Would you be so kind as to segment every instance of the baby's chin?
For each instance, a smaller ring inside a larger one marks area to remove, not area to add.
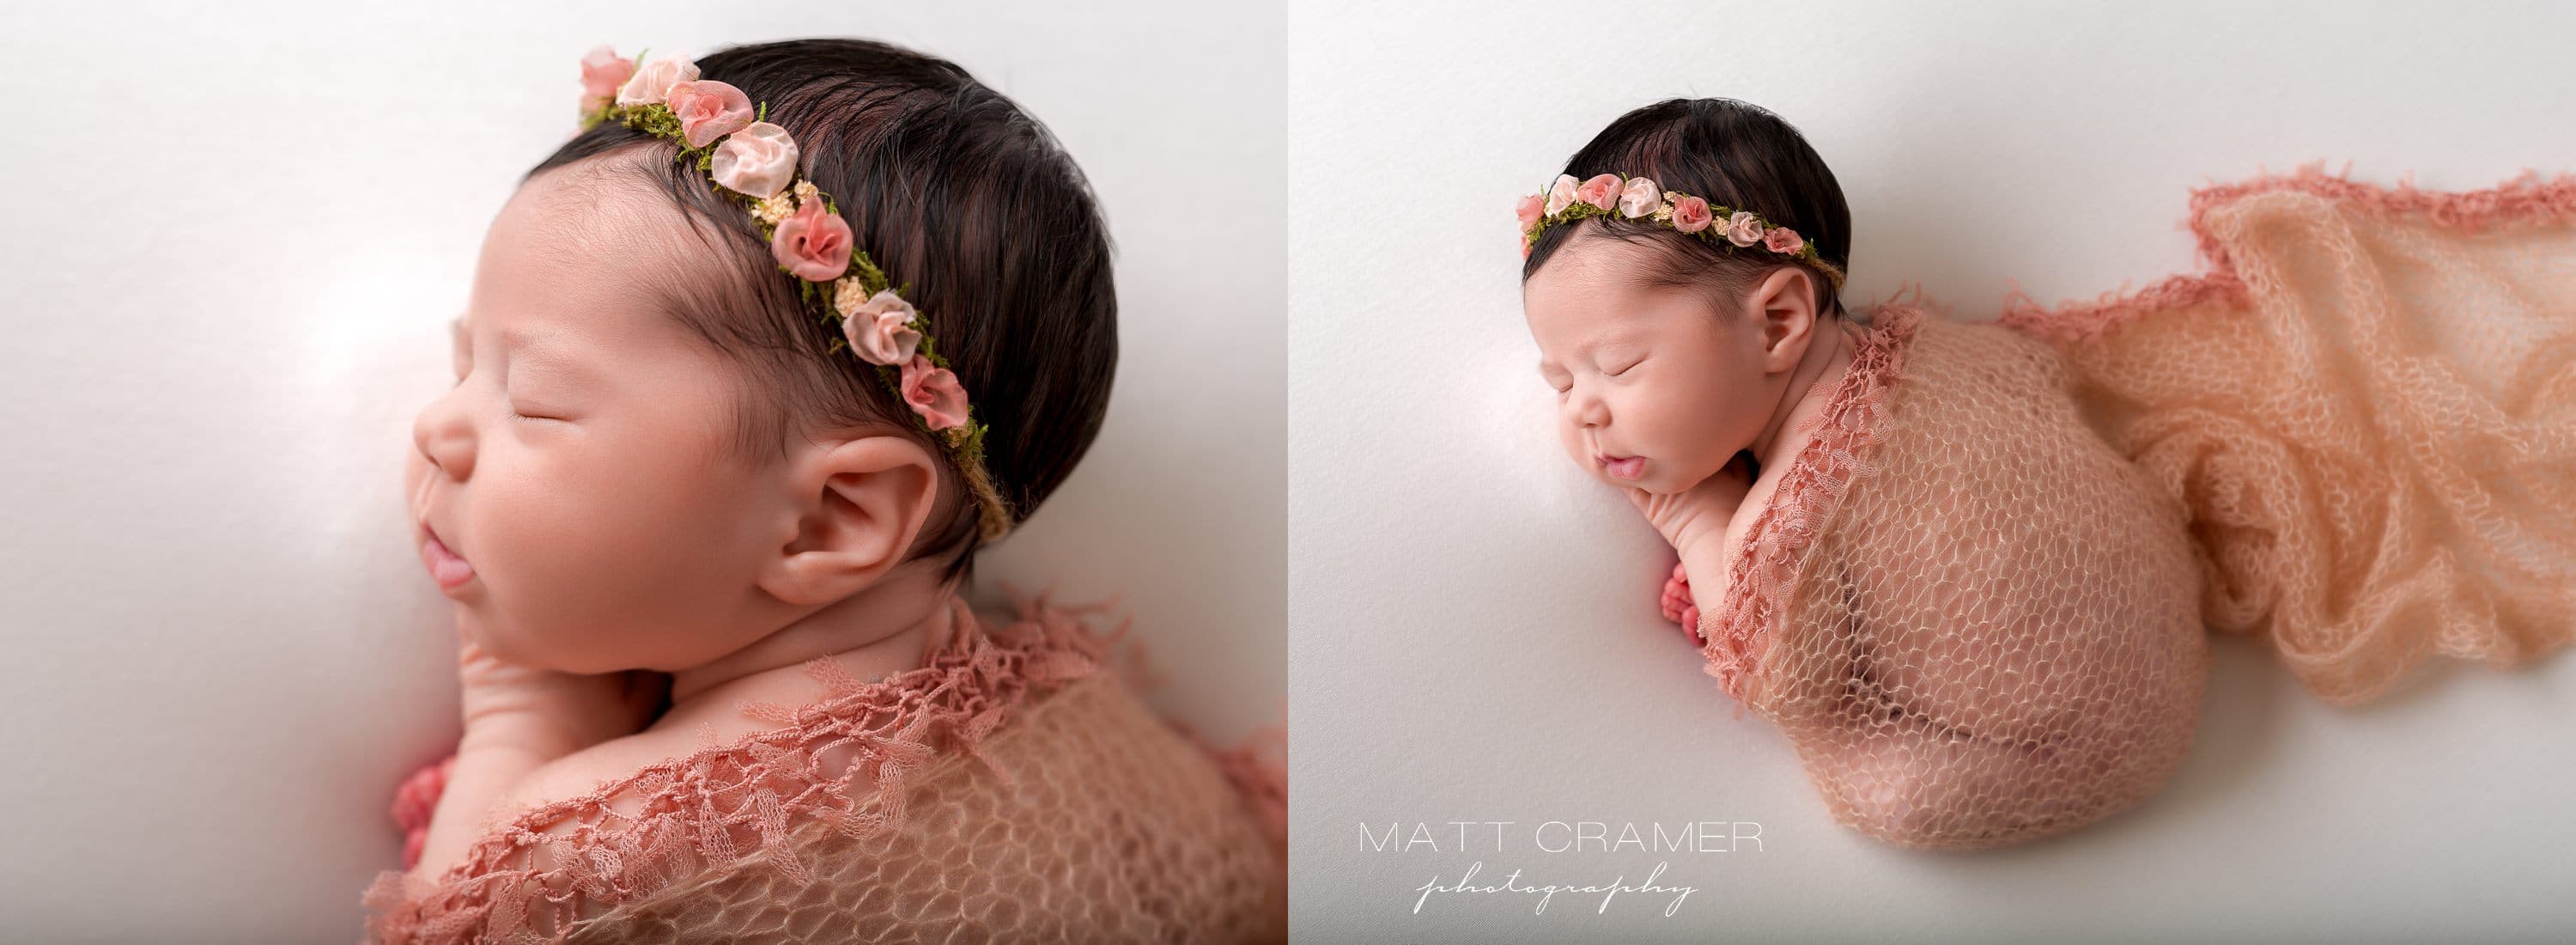
[[[1688,491],[1691,484],[1667,480],[1663,477],[1650,475],[1636,480],[1620,480],[1613,477],[1605,477],[1605,481],[1623,488],[1634,489],[1656,496],[1671,495]]]
[[[457,628],[461,638],[473,643],[496,660],[515,666],[530,666],[529,657],[513,635],[495,632],[481,616],[460,604],[457,608]]]
[[[564,665],[544,642],[528,640],[519,628],[494,628],[478,614],[465,613],[460,607],[459,631],[494,659],[509,665],[529,669],[566,672],[586,673],[592,671]]]

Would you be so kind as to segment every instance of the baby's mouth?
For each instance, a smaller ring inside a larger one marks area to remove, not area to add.
[[[1603,455],[1595,457],[1605,472],[1613,478],[1624,480],[1635,480],[1641,475],[1645,459],[1641,457]]]
[[[421,553],[425,566],[443,591],[452,590],[473,579],[475,575],[472,565],[445,545],[424,522],[423,529],[426,537],[422,544]]]

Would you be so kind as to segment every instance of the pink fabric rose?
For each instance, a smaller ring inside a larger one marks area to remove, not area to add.
[[[1523,233],[1537,225],[1545,215],[1544,210],[1545,196],[1534,194],[1522,197],[1515,208]]]
[[[1579,183],[1573,176],[1561,174],[1552,185],[1544,208],[1546,215],[1554,215],[1572,204],[1576,198],[1576,193]]]
[[[1676,199],[1671,217],[1672,225],[1682,233],[1697,233],[1711,225],[1714,219],[1706,199],[1695,196],[1683,196]]]
[[[846,222],[828,209],[820,199],[808,199],[798,206],[797,210],[776,225],[772,242],[773,257],[793,275],[810,282],[827,282],[837,279],[846,271],[851,259],[852,233]]]
[[[794,173],[800,151],[784,128],[768,122],[754,122],[729,136],[711,157],[710,172],[716,183],[734,191],[758,198],[773,197],[786,187]]]
[[[686,143],[692,148],[703,148],[716,139],[741,130],[753,122],[755,114],[753,105],[744,92],[729,84],[711,80],[675,82],[667,91],[667,105],[681,122]]]
[[[696,80],[699,76],[699,68],[686,56],[671,56],[649,62],[634,73],[617,93],[616,103],[620,105],[633,105],[665,102],[669,86],[679,82]]]
[[[603,45],[589,52],[582,61],[583,95],[581,101],[582,114],[587,115],[596,112],[614,101],[620,88],[633,74],[636,67],[632,61],[618,55],[611,47]]]
[[[1644,178],[1631,178],[1622,190],[1618,203],[1620,212],[1629,218],[1645,217],[1653,213],[1660,203],[1661,193],[1655,182]]]
[[[1796,255],[1804,245],[1802,238],[1788,227],[1777,227],[1768,231],[1764,237],[1764,246],[1773,252]]]
[[[1761,241],[1763,230],[1755,215],[1749,211],[1738,211],[1731,217],[1725,233],[1730,241],[1739,246],[1751,246]]]
[[[921,335],[909,326],[917,310],[891,290],[880,290],[845,314],[843,325],[845,338],[862,360],[879,365],[898,365],[914,358]]]
[[[1618,198],[1621,185],[1617,175],[1601,174],[1586,180],[1576,190],[1576,199],[1604,210],[1612,210]]]
[[[926,358],[916,354],[903,365],[901,379],[901,389],[904,400],[924,418],[926,426],[932,430],[941,430],[964,425],[967,413],[966,396],[952,372],[946,369],[933,367]]]

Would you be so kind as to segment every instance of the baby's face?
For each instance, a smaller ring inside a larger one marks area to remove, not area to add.
[[[469,304],[454,338],[456,385],[417,414],[405,485],[424,561],[455,606],[460,629],[505,662],[575,672],[686,668],[730,652],[758,635],[743,622],[761,555],[791,541],[794,522],[766,520],[756,499],[782,488],[778,480],[729,457],[725,449],[735,395],[728,363],[650,305],[639,284],[689,264],[666,234],[687,232],[676,207],[641,184],[567,185],[582,169],[567,167],[530,180],[501,211],[482,246]]]
[[[1561,246],[1524,285],[1525,319],[1541,354],[1538,373],[1557,392],[1559,436],[1568,455],[1603,482],[1659,494],[1685,491],[1720,470],[1738,452],[1750,447],[1778,402],[1777,384],[1765,377],[1756,313],[1732,312],[1722,319],[1704,291],[1693,287],[1644,286],[1636,274],[1646,271],[1656,250],[1586,231]]]

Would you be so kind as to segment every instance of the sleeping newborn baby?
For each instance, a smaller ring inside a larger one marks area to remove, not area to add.
[[[1948,322],[1913,304],[1883,304],[1859,325],[1837,300],[1849,239],[1848,212],[1830,173],[1795,131],[1769,114],[1729,100],[1671,101],[1624,115],[1573,157],[1550,191],[1523,199],[1525,315],[1545,380],[1557,391],[1559,436],[1572,460],[1627,495],[1678,552],[1710,672],[1734,698],[1786,731],[1837,820],[1884,840],[1917,847],[1978,848],[2062,832],[2138,804],[2171,776],[2192,742],[2207,664],[2200,581],[2181,506],[2088,427],[2066,392],[2067,372],[2046,344],[1999,327]]]
[[[1034,118],[951,63],[879,42],[787,40],[634,64],[604,49],[583,63],[585,127],[527,176],[488,230],[455,343],[455,383],[416,415],[404,489],[425,569],[453,606],[463,729],[454,757],[406,793],[421,837],[406,871],[384,871],[365,896],[371,942],[1279,941],[1285,938],[1284,784],[1153,713],[1079,612],[1032,603],[1013,620],[986,619],[967,604],[976,552],[1023,522],[1087,453],[1106,412],[1117,343],[1107,230],[1077,166]]]

